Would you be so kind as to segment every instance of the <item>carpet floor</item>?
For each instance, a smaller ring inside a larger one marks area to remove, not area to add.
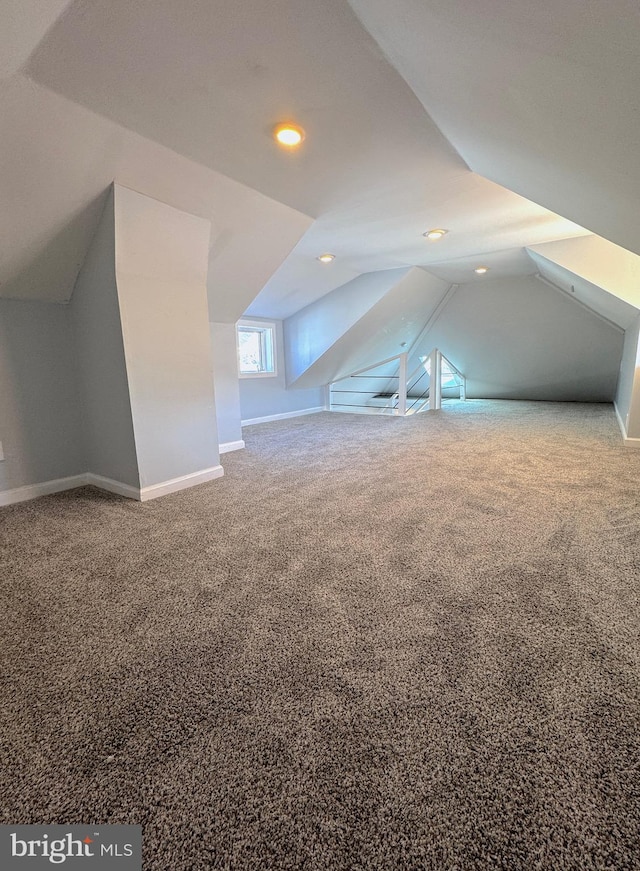
[[[246,450],[223,456],[225,478],[142,505],[88,487],[0,510],[1,708],[0,823],[141,823],[146,869],[310,869],[373,869],[617,871],[640,868],[639,671],[640,453],[624,448],[611,406],[536,402],[469,401],[449,403],[442,412],[401,419],[324,413],[246,428]]]

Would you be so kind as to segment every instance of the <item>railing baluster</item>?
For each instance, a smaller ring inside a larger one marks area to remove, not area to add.
[[[328,409],[348,408],[368,413],[389,414],[403,416],[425,410],[436,410],[441,408],[442,400],[442,383],[443,371],[447,385],[445,390],[449,391],[454,385],[459,387],[460,399],[466,399],[466,378],[435,347],[429,355],[420,357],[421,364],[407,376],[409,356],[406,352],[361,369],[328,385]],[[376,392],[376,387],[372,386],[370,390],[362,389],[366,379],[387,381],[386,385],[382,387],[382,392]],[[397,374],[369,374],[398,361]],[[428,378],[428,387],[415,396],[417,386],[426,374]],[[369,396],[369,402],[363,404],[356,398],[360,395]],[[341,400],[348,400],[351,393],[355,402],[342,401],[336,402],[339,393]],[[382,406],[372,403],[376,400],[387,400]],[[357,388],[354,382],[358,378]],[[393,386],[397,383],[397,389]]]
[[[399,365],[399,387],[398,414],[405,417],[407,408],[407,353],[400,354]]]

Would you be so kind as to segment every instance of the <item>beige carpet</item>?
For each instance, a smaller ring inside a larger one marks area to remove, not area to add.
[[[223,456],[226,478],[142,505],[88,488],[0,510],[2,684],[0,822],[141,823],[146,869],[457,869],[623,870],[640,868],[639,679],[640,453],[624,449],[611,406],[472,401],[408,419],[323,414],[247,428],[245,451]]]

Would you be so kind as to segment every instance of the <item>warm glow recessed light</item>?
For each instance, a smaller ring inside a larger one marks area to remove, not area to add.
[[[474,269],[475,273],[479,275],[483,275],[487,273],[489,271],[489,267],[485,266],[479,266]]]
[[[447,234],[448,230],[439,228],[436,228],[423,233],[423,236],[430,240],[438,240]]]
[[[288,123],[280,123],[274,129],[274,136],[278,143],[287,147],[292,148],[297,146],[304,140],[304,131],[298,126]]]
[[[318,260],[323,263],[328,263],[332,262],[335,258],[335,255],[329,253],[325,253],[317,257],[317,261]]]

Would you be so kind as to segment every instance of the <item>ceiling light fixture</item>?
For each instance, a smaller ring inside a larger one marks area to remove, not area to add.
[[[273,133],[274,137],[279,144],[289,148],[294,148],[300,144],[304,139],[305,135],[303,129],[291,123],[280,123],[275,126]]]
[[[479,266],[474,269],[475,273],[479,275],[483,275],[487,273],[489,271],[489,267],[485,266]]]
[[[332,262],[335,258],[335,254],[326,253],[321,255],[316,258],[319,261],[323,263],[328,263]]]
[[[438,240],[448,233],[448,230],[439,228],[437,228],[424,232],[423,234],[424,237],[430,240]]]

